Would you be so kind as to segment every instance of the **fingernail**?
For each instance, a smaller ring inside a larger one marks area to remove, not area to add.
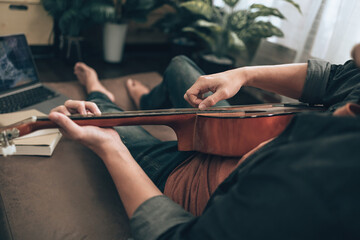
[[[56,121],[59,119],[59,116],[57,112],[53,112],[52,114],[51,112],[51,120]]]
[[[206,109],[206,105],[202,103],[199,104],[199,109],[201,110],[205,110]]]

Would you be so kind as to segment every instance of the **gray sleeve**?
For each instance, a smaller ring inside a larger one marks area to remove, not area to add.
[[[330,75],[331,65],[329,62],[321,60],[312,60],[314,59],[308,61],[308,66],[306,79],[303,91],[301,96],[299,100],[302,102],[313,104],[319,104],[323,102],[323,97],[324,97],[327,84]]]
[[[131,228],[134,239],[139,239],[155,240],[168,230],[173,227],[179,224],[192,220],[194,217],[193,215],[186,211],[179,205],[174,202],[164,195],[160,195],[151,198],[140,205],[135,211],[130,221]]]

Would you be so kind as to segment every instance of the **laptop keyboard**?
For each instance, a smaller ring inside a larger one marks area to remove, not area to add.
[[[46,88],[41,86],[36,88],[31,89],[1,98],[0,101],[0,113],[7,113],[17,111],[40,102],[50,99],[56,96],[56,93]]]

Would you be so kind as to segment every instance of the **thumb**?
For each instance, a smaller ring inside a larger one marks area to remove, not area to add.
[[[203,110],[214,105],[218,102],[224,99],[223,97],[222,99],[220,92],[215,92],[215,93],[209,96],[202,101],[199,105],[199,109],[202,110]]]
[[[75,123],[68,117],[65,115],[57,112],[53,112],[49,114],[49,119],[58,125],[61,129],[64,134],[73,139],[78,138],[79,138],[82,131],[81,127]]]

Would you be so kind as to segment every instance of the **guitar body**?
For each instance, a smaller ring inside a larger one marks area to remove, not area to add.
[[[292,114],[283,115],[268,117],[246,118],[236,119],[238,118],[216,118],[214,119],[208,116],[201,115],[197,117],[196,126],[197,130],[194,135],[192,149],[196,151],[217,155],[226,156],[242,156],[261,143],[277,136],[284,130],[294,115]],[[181,142],[179,143],[179,150],[187,150],[182,148]]]

